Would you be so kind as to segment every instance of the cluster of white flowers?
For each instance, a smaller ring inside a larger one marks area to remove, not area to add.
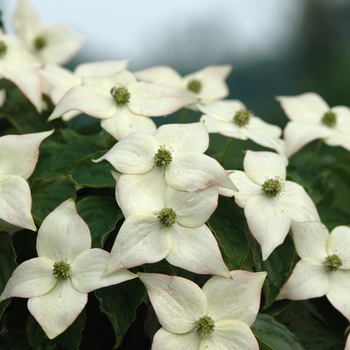
[[[65,201],[47,216],[39,228],[36,245],[38,256],[21,264],[13,273],[0,297],[0,301],[13,297],[29,298],[28,309],[51,339],[65,331],[79,315],[87,301],[87,292],[139,277],[143,282],[162,327],[153,338],[153,349],[260,349],[251,329],[259,310],[261,289],[267,272],[229,271],[223,260],[218,243],[206,223],[217,207],[219,195],[233,197],[236,204],[244,210],[249,230],[261,247],[263,261],[267,259],[277,246],[281,245],[291,228],[296,250],[301,259],[276,299],[306,299],[326,295],[332,305],[350,321],[350,227],[338,226],[330,234],[321,221],[315,205],[302,186],[285,178],[288,159],[306,144],[320,138],[329,146],[341,146],[350,151],[350,109],[343,106],[331,108],[315,93],[276,98],[290,120],[284,131],[284,140],[281,128],[268,124],[254,115],[239,100],[223,100],[229,93],[225,80],[232,69],[230,65],[212,66],[183,77],[170,67],[156,67],[133,73],[127,70],[130,60],[85,63],[80,65],[72,72],[62,67],[82,45],[82,38],[58,25],[41,25],[35,12],[25,0],[19,0],[14,19],[15,35],[0,33],[0,77],[12,81],[40,112],[45,106],[41,94],[48,95],[55,107],[48,120],[60,118],[67,121],[81,113],[101,119],[101,126],[118,141],[107,153],[93,162],[107,161],[118,171],[113,173],[116,183],[115,196],[125,218],[110,253],[102,249],[91,249],[91,236],[88,226],[78,214],[73,199]],[[0,218],[8,224],[37,231],[31,213],[31,194],[27,180],[36,167],[40,143],[52,134],[53,131],[0,137]],[[204,154],[209,147],[209,133],[218,133],[231,138],[249,139],[276,152],[245,152],[243,170],[225,169],[214,159]],[[165,258],[170,264],[198,274],[214,275],[200,288],[192,281],[179,277],[141,272],[135,274],[126,269],[157,262]],[[166,116],[182,108],[188,108],[203,113],[197,123],[161,125],[158,129],[151,117]]]

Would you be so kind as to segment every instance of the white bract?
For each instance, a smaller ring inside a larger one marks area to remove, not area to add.
[[[201,289],[194,282],[180,277],[157,274],[140,274],[140,278],[147,288],[148,294],[162,328],[154,336],[152,350],[192,350],[209,349],[213,350],[228,349],[241,349],[258,350],[259,346],[250,328],[255,321],[259,309],[261,289],[267,272],[254,273],[238,270],[230,272],[231,278],[226,278],[219,276],[215,276],[209,279]]]
[[[282,244],[290,228],[292,221],[302,222],[309,221],[319,221],[319,217],[315,205],[302,186],[296,183],[290,181],[286,181],[286,170],[285,161],[283,157],[275,153],[267,152],[257,152],[247,151],[244,160],[244,171],[234,171],[230,176],[231,180],[235,183],[240,192],[231,192],[235,197],[235,201],[237,205],[244,209],[245,214],[250,231],[260,245],[262,250],[263,260],[266,260],[271,253],[278,245]],[[230,192],[226,191],[226,196]]]
[[[144,203],[144,207],[126,217],[125,221],[119,231],[112,249],[110,258],[105,272],[106,276],[110,273],[123,268],[128,268],[148,263],[155,263],[165,258],[171,264],[196,273],[205,274],[213,274],[230,277],[229,272],[223,261],[217,242],[210,230],[205,224],[217,206],[218,190],[216,185],[205,190],[193,192],[177,191],[168,186],[164,196],[158,202],[158,207],[152,203]]]
[[[262,146],[274,149],[276,152],[285,157],[284,141],[280,139],[282,131],[278,126],[272,125],[265,122],[248,111],[243,103],[237,100],[224,100],[222,101],[216,101],[206,105],[198,105],[199,110],[204,114],[200,120],[204,122],[206,127],[210,133],[218,133],[228,137],[244,140],[250,139]],[[286,164],[288,161],[286,158]]]
[[[222,65],[220,66],[209,66],[203,69],[183,77],[172,68],[164,66],[153,67],[135,73],[135,75],[139,80],[153,82],[159,84],[178,87],[184,90],[188,95],[199,99],[197,104],[190,103],[186,107],[196,110],[198,109],[197,105],[204,105],[217,100],[227,97],[229,93],[229,89],[225,81],[232,69],[232,65]]]
[[[0,28],[0,79],[3,78],[7,79],[15,84],[40,113],[42,107],[41,96],[41,83],[40,78],[36,71],[36,69],[40,67],[40,62],[33,56],[29,52],[18,37],[13,35],[6,35],[2,33]]]
[[[287,125],[284,131],[284,137],[286,145],[286,152],[288,157],[295,153],[304,146],[310,142],[317,139],[322,139],[328,146],[340,146],[350,151],[350,109],[345,106],[338,106],[330,108],[326,102],[316,93],[305,93],[297,96],[280,96],[276,99],[281,102],[281,106],[289,119],[291,120]]]
[[[30,189],[27,180],[33,172],[37,163],[39,154],[39,146],[44,139],[53,133],[52,131],[20,135],[8,135],[0,137],[0,219],[16,226],[36,231],[36,227],[31,214],[31,208],[32,202]]]
[[[209,135],[203,123],[195,123],[191,124],[170,124],[159,127],[153,136],[143,133],[133,133],[116,144],[103,156],[95,161],[108,160],[122,175],[118,181],[119,184],[124,183],[118,187],[126,194],[119,194],[119,202],[143,199],[152,203],[154,197],[159,197],[159,193],[165,193],[166,187],[169,186],[180,191],[195,191],[214,186],[219,186],[234,190],[238,190],[228,176],[226,172],[216,160],[204,154],[209,144]]]
[[[333,229],[330,234],[327,229],[321,226],[320,223],[292,223],[293,236],[296,250],[301,259],[295,267],[292,274],[280,291],[277,299],[286,299],[299,300],[320,297],[326,295],[331,304],[350,321],[350,228],[346,226],[339,226]]]
[[[156,124],[148,117],[153,116],[162,116],[170,114],[181,108],[190,101],[194,102],[194,99],[186,95],[181,89],[174,87],[168,87],[150,83],[138,82],[133,74],[126,70],[124,70],[115,74],[101,77],[83,77],[83,86],[76,86],[69,90],[67,94],[62,98],[49,118],[51,120],[60,117],[65,113],[72,110],[77,110],[93,117],[101,119],[101,126],[118,140],[122,139],[131,133],[136,131],[152,134],[156,129]]]
[[[81,64],[76,67],[73,72],[59,65],[52,63],[47,64],[37,72],[48,85],[48,93],[53,103],[57,105],[62,98],[72,87],[82,85],[83,83],[83,77],[93,77],[113,74],[119,71],[126,69],[129,63],[126,59],[122,61],[113,61],[93,62]],[[63,120],[67,121],[81,113],[80,111],[72,111],[65,113],[62,117]]]
[[[53,339],[63,332],[71,325],[81,312],[87,302],[87,294],[96,289],[123,282],[138,276],[126,270],[122,270],[105,278],[101,277],[109,258],[109,252],[96,248],[91,250],[91,236],[88,226],[78,214],[73,199],[68,199],[47,216],[44,220],[39,230],[37,240],[37,249],[38,257],[26,261],[17,267],[13,273],[0,297],[0,301],[12,297],[28,298],[28,308],[49,338]]]
[[[41,24],[37,14],[33,7],[25,0],[18,0],[17,7],[14,14],[14,27],[17,33],[21,38],[27,47],[40,61],[45,63],[50,62],[61,64],[67,63],[76,53],[81,47],[83,43],[83,40],[81,36],[74,33],[63,26],[58,24]]]

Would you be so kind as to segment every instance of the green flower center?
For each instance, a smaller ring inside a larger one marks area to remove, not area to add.
[[[195,327],[200,339],[202,340],[210,338],[213,332],[215,327],[215,323],[213,319],[208,315],[204,315],[194,322]]]
[[[5,43],[2,41],[0,41],[0,58],[1,58],[5,55],[7,51],[7,47]]]
[[[250,120],[251,115],[253,115],[248,111],[244,110],[240,110],[236,112],[233,118],[234,123],[241,127],[242,127],[248,124]]]
[[[187,89],[192,92],[197,94],[201,91],[202,85],[200,81],[196,79],[194,79],[188,82]]]
[[[162,208],[157,214],[157,216],[162,225],[166,227],[170,227],[176,223],[177,219],[177,215],[173,209],[169,208]]]
[[[328,111],[323,115],[322,120],[321,120],[323,124],[331,128],[335,126],[337,121],[336,118],[336,114],[330,111]]]
[[[130,99],[130,94],[127,88],[126,87],[122,87],[116,88],[118,87],[113,87],[110,91],[111,94],[115,101],[116,101],[117,105],[124,105],[128,103]]]
[[[164,146],[161,146],[158,150],[154,157],[154,161],[155,165],[163,168],[164,169],[170,164],[172,160],[172,156],[170,151],[164,148]]]
[[[66,279],[70,277],[71,275],[71,266],[67,263],[65,259],[62,260],[54,263],[53,268],[53,274],[56,279]]]
[[[268,179],[263,183],[262,188],[264,194],[270,197],[274,197],[278,196],[281,192],[283,188],[283,184],[277,177],[273,179],[272,178]]]
[[[39,36],[35,38],[34,42],[34,46],[35,50],[39,51],[43,49],[47,44],[47,41],[45,37],[43,36]]]
[[[341,265],[342,267],[342,261],[339,257],[338,255],[334,254],[333,255],[327,256],[325,259],[324,263],[326,267],[327,270],[332,272],[338,270]]]

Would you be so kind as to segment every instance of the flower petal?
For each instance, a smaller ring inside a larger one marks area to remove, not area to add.
[[[148,172],[155,166],[154,161],[154,157],[158,150],[159,145],[156,139],[152,136],[145,133],[138,132],[136,133],[132,133],[116,144],[103,156],[94,162],[98,162],[105,159],[111,163],[115,169],[124,174],[143,174]]]
[[[39,152],[39,147],[42,141],[54,132],[54,130],[50,131],[20,135],[7,135],[0,138],[0,175],[18,175],[27,180],[33,172],[38,160]]]
[[[283,181],[286,177],[286,166],[284,158],[278,154],[270,152],[254,152],[248,150],[244,158],[244,170],[247,176],[254,182],[259,185],[262,185],[267,179],[274,178],[278,178]]]
[[[101,127],[119,141],[134,132],[141,132],[146,133],[152,135],[156,130],[156,126],[152,119],[148,117],[132,113],[126,106],[121,106],[123,107],[119,107],[115,115],[111,118],[101,120]]]
[[[240,349],[259,350],[259,346],[257,341],[253,333],[248,325],[243,322],[229,319],[215,322],[215,328],[212,337],[201,342],[200,350],[209,349],[215,350],[232,349]]]
[[[350,228],[347,226],[339,226],[334,228],[330,234],[328,240],[326,247],[328,255],[338,254],[342,261],[343,265],[339,269],[350,269]]]
[[[169,124],[160,126],[154,134],[154,136],[158,141],[159,145],[163,145],[167,149],[171,150],[174,155],[181,154],[181,155],[187,152],[195,152],[204,153],[207,149],[209,145],[209,137],[208,132],[205,127],[203,123],[199,122],[200,123],[180,124]]]
[[[328,254],[327,255],[326,247],[327,241],[329,237],[329,231],[318,222],[292,222],[291,226],[293,234],[293,238],[296,250],[298,254],[302,259],[306,257],[309,261],[313,259],[318,262],[323,263]]]
[[[88,299],[86,293],[82,293],[73,288],[70,279],[66,280],[60,280],[51,291],[41,296],[30,298],[28,301],[28,308],[30,312],[43,329],[49,339],[53,339],[66,330],[71,325],[81,312],[86,304]]]
[[[281,289],[279,294],[276,299],[278,300],[283,299],[300,300],[324,296],[329,291],[330,285],[327,272],[324,266],[320,263],[311,262],[304,260],[300,260],[295,267],[292,274]]]
[[[350,296],[349,292],[350,288],[350,270],[342,270],[338,270],[333,272],[328,273],[329,279],[329,289],[326,295],[331,304],[350,321]]]
[[[166,258],[167,261],[171,264],[199,274],[214,274],[223,276],[229,279],[230,275],[228,269],[224,263],[216,240],[206,224],[196,228],[191,228],[183,227],[178,224],[174,224],[170,229],[172,240],[172,246]]]
[[[190,331],[194,328],[194,321],[207,312],[207,304],[205,295],[199,287],[193,282],[181,277],[158,274],[153,274],[139,273],[141,281],[145,284],[150,299],[159,321],[164,328],[170,332],[175,333],[186,333]]]
[[[149,68],[134,73],[138,80],[143,81],[151,82],[163,85],[165,85],[181,87],[182,78],[179,73],[170,67],[164,66],[158,66]]]
[[[155,167],[150,171],[141,175],[121,175],[116,186],[116,197],[118,204],[122,210],[125,218],[129,217],[133,212],[142,211],[146,211],[151,212],[159,210],[165,207],[164,199],[165,197],[167,185],[164,176],[164,172],[157,167]]]
[[[215,322],[226,320],[226,319],[239,320],[250,326],[254,323],[260,306],[261,289],[267,274],[266,272],[260,272],[256,273],[240,270],[230,271],[231,278],[224,278],[220,276],[215,276],[209,279],[205,284],[202,289],[207,297],[208,303],[208,309]],[[217,327],[215,327],[216,332]]]
[[[60,205],[45,218],[39,230],[37,240],[37,251],[39,256],[47,257],[56,262],[66,259],[69,264],[71,264],[72,260],[82,252],[91,248],[91,237],[89,228],[82,218],[78,214],[76,210],[74,199],[68,199]]]
[[[138,82],[128,86],[130,94],[130,99],[128,106],[133,113],[148,116],[165,116],[173,113],[186,105],[194,103],[199,100],[195,97],[190,95],[182,89],[177,87],[161,85],[145,82]]]
[[[244,209],[250,231],[260,245],[262,250],[263,260],[266,260],[268,257],[276,247],[283,243],[291,225],[291,220],[290,215],[284,206],[280,205],[278,198],[272,198],[265,196],[261,196],[257,197],[253,197],[248,200]]]
[[[2,294],[1,293],[0,301],[12,297],[30,298],[36,296],[40,296],[46,294],[57,284],[57,280],[53,275],[53,261],[44,257],[38,257],[25,261],[17,267],[8,281]]]
[[[237,191],[236,187],[229,177],[227,173],[215,159],[203,154],[199,154],[196,152],[189,152],[182,155],[178,155],[170,164],[166,170],[165,177],[167,184],[177,190],[182,191],[193,191],[202,190],[212,186],[218,186],[231,189]]]
[[[111,255],[104,273],[104,277],[113,272],[124,268],[128,268],[141,265],[145,263],[153,263],[162,260],[169,253],[172,243],[171,236],[168,229],[163,226],[159,221],[157,217],[154,213],[144,212],[136,212],[128,217],[123,224],[119,231],[111,251]]]
[[[207,116],[218,121],[228,122],[234,125],[233,120],[235,113],[241,110],[246,110],[245,105],[241,101],[237,100],[222,100],[220,101],[215,101],[209,104],[203,105],[198,105],[198,109]]]
[[[4,175],[0,177],[0,219],[1,219],[13,225],[35,231],[37,230],[32,217],[31,212],[32,201],[30,189],[28,184],[22,177],[15,175]]]
[[[197,227],[203,225],[209,218],[217,207],[218,201],[218,186],[213,186],[204,190],[192,192],[178,191],[170,187],[167,188],[165,196],[165,207],[171,208],[175,211],[179,218],[179,222],[182,226],[189,227]]]
[[[72,274],[71,279],[72,284],[75,289],[83,293],[88,293],[94,290],[104,287],[120,283],[138,277],[137,275],[125,270],[123,270],[118,273],[113,274],[107,278],[102,278],[102,275],[105,270],[110,254],[106,251],[101,249],[95,248],[83,252],[76,257],[72,263],[71,270]]]
[[[295,96],[279,96],[276,98],[280,103],[282,108],[289,119],[295,121],[299,121],[303,123],[303,124],[309,122],[314,123],[318,122],[322,118],[323,114],[329,110],[328,104],[324,101],[322,97],[315,93],[310,92]]]
[[[152,350],[171,350],[175,349],[178,350],[199,349],[200,344],[200,340],[198,335],[196,331],[194,330],[188,332],[183,334],[178,334],[169,332],[164,328],[160,328],[156,333],[153,339],[152,346]]]
[[[122,70],[126,69],[130,62],[129,60],[119,60],[117,61],[103,61],[83,63],[78,65],[74,70],[74,74],[79,77],[88,77],[101,76],[106,75],[113,74]]]

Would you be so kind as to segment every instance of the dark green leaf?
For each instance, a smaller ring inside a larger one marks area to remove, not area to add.
[[[34,318],[31,314],[28,319],[27,331],[28,333],[28,340],[32,346],[33,350],[77,350],[81,342],[81,332],[83,331],[85,323],[85,309],[79,315],[72,325],[69,326],[68,329],[54,339],[49,339],[44,332],[41,327]]]
[[[92,238],[92,248],[102,248],[110,232],[115,229],[117,222],[123,218],[123,215],[115,200],[115,199],[105,196],[89,196],[77,202],[76,207],[79,214],[89,226]]]
[[[249,252],[249,244],[245,233],[246,221],[241,209],[235,204],[232,198],[220,197],[218,207],[208,221],[208,225],[217,239],[223,255],[223,257],[230,270],[240,269]]]
[[[285,326],[278,322],[272,317],[268,315],[264,314],[258,314],[257,318],[255,322],[252,327],[253,332],[258,341],[261,350],[303,350],[298,340],[295,335],[288,330]]]
[[[122,343],[125,334],[133,321],[135,320],[137,307],[141,304],[143,298],[146,294],[145,288],[139,279],[133,279],[119,284],[104,288],[95,291],[96,296],[100,302],[100,310],[105,313],[109,319],[113,327],[116,338],[115,349]]]
[[[101,162],[95,163],[91,160],[99,158],[107,152],[105,151],[99,151],[87,156],[80,161],[72,171],[72,177],[78,186],[97,188],[106,187],[110,188],[114,188],[116,184],[114,177],[111,174],[111,170],[115,170],[112,165],[108,162]]]

